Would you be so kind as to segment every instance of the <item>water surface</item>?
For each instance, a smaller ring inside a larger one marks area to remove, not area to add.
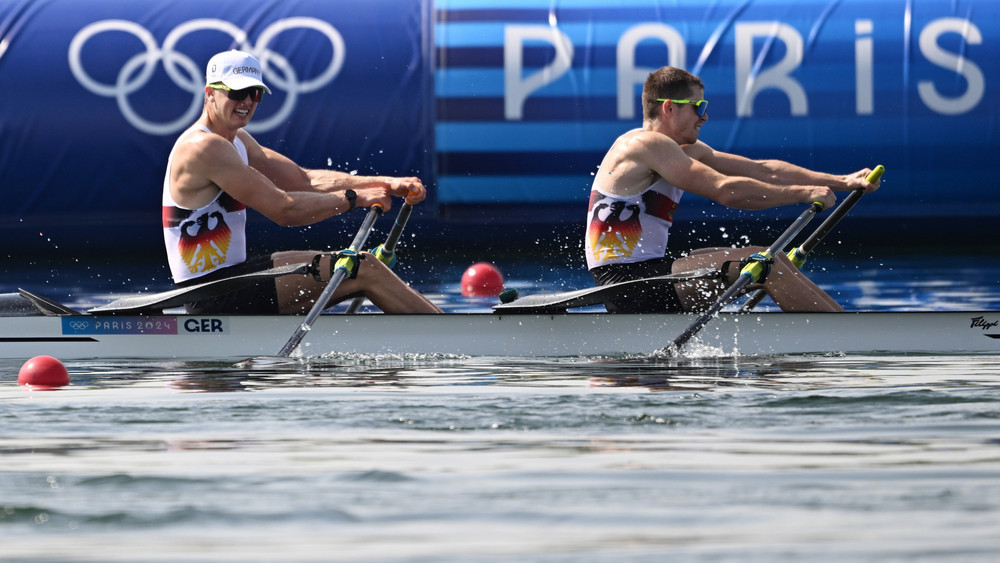
[[[82,360],[67,363],[74,383],[61,391],[30,391],[15,384],[21,360],[0,360],[0,560],[9,561],[689,561],[883,561],[887,560],[994,561],[1000,545],[1000,355],[847,355],[798,356],[579,357],[539,359],[453,356],[354,356],[334,354],[284,360],[187,362]],[[851,309],[918,310],[999,309],[996,266],[963,269],[957,261],[902,259],[881,263],[864,260],[830,261],[813,276]],[[95,280],[79,271],[51,277],[41,293],[82,304],[143,287],[147,282]],[[557,275],[541,264],[504,272],[520,292],[581,288],[577,271]],[[459,267],[420,287],[453,310],[488,310],[490,300],[464,300],[457,292]]]

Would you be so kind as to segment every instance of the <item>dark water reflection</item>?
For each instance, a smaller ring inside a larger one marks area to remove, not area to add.
[[[485,389],[629,389],[659,391],[749,389],[783,391],[838,388],[937,387],[992,385],[998,373],[995,355],[950,356],[928,355],[846,355],[836,354],[809,356],[714,356],[689,358],[633,357],[584,357],[535,359],[412,355],[330,355],[302,358],[258,358],[234,361],[194,361],[172,362],[82,360],[68,363],[74,388],[108,389],[140,385],[161,384],[182,392],[259,392],[274,389],[310,388],[392,390],[479,387]],[[7,373],[17,371],[13,361]]]

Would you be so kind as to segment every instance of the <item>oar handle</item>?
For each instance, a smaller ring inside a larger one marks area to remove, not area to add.
[[[288,357],[297,347],[306,334],[325,308],[327,303],[348,275],[350,267],[340,264],[345,259],[341,257],[331,279],[301,324],[277,354],[280,357]],[[351,245],[347,250],[355,254],[363,247],[371,231],[375,221],[383,210],[382,204],[376,204],[371,207]],[[357,260],[356,255],[352,259]]]
[[[885,170],[884,165],[877,165],[872,171],[865,179],[870,183],[875,183],[883,174]]]

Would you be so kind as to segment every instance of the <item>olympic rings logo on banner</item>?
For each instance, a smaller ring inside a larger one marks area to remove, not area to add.
[[[69,321],[68,323],[70,327],[73,331],[79,332],[88,329],[90,325],[89,321]]]
[[[181,24],[168,33],[161,48],[151,33],[141,25],[127,20],[104,20],[87,25],[74,36],[70,44],[68,54],[70,69],[80,84],[95,94],[115,98],[122,114],[131,125],[148,134],[165,135],[178,132],[194,122],[201,113],[204,90],[204,69],[189,57],[175,50],[180,39],[191,32],[203,30],[216,30],[228,34],[239,45],[239,49],[252,53],[260,60],[269,87],[283,89],[287,94],[283,104],[275,114],[268,119],[253,123],[246,128],[252,132],[268,131],[287,121],[294,108],[299,95],[315,91],[329,83],[340,73],[345,57],[345,45],[342,37],[335,27],[319,19],[303,17],[276,20],[260,34],[255,45],[251,45],[244,31],[230,22],[217,19],[196,19]],[[194,94],[192,104],[182,116],[171,122],[155,123],[145,119],[133,109],[128,99],[129,95],[145,87],[161,60],[168,75],[181,89]],[[94,36],[108,31],[119,31],[132,34],[142,42],[146,50],[130,58],[120,70],[114,84],[102,83],[92,78],[83,67],[81,54],[84,44]],[[329,41],[332,48],[332,59],[326,69],[315,78],[300,81],[288,59],[267,47],[278,34],[292,29],[311,29],[322,33]],[[271,72],[275,67],[280,72]]]

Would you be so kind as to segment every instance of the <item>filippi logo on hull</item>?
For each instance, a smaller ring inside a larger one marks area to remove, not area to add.
[[[988,331],[992,331],[1000,325],[1000,320],[992,319],[988,319],[984,316],[978,316],[971,319],[970,328],[980,330],[985,332],[987,337],[995,339],[1000,339],[1000,333],[994,332],[987,332]]]
[[[124,118],[137,129],[146,133],[161,135],[177,133],[192,123],[200,113],[204,96],[205,75],[203,66],[178,49],[178,43],[192,33],[208,30],[221,32],[229,36],[239,49],[251,53],[260,60],[269,88],[280,89],[286,94],[280,108],[268,118],[254,122],[246,128],[252,132],[269,131],[287,121],[294,109],[299,95],[318,90],[334,80],[343,66],[345,57],[345,43],[339,31],[327,22],[309,17],[296,17],[278,20],[267,26],[253,43],[242,29],[230,22],[217,19],[197,19],[178,25],[167,34],[161,47],[150,31],[138,23],[117,19],[94,22],[81,29],[70,42],[68,57],[71,71],[80,84],[97,95],[114,98]],[[186,111],[176,119],[166,122],[152,122],[134,110],[130,97],[149,82],[160,63],[177,87],[193,94],[192,102]],[[89,41],[96,36],[112,32],[124,32],[137,38],[146,49],[132,57],[119,69],[114,83],[101,82],[88,71],[82,60],[82,52]],[[319,76],[301,79],[287,56],[269,48],[278,35],[293,30],[318,32],[330,43],[331,59]]]

